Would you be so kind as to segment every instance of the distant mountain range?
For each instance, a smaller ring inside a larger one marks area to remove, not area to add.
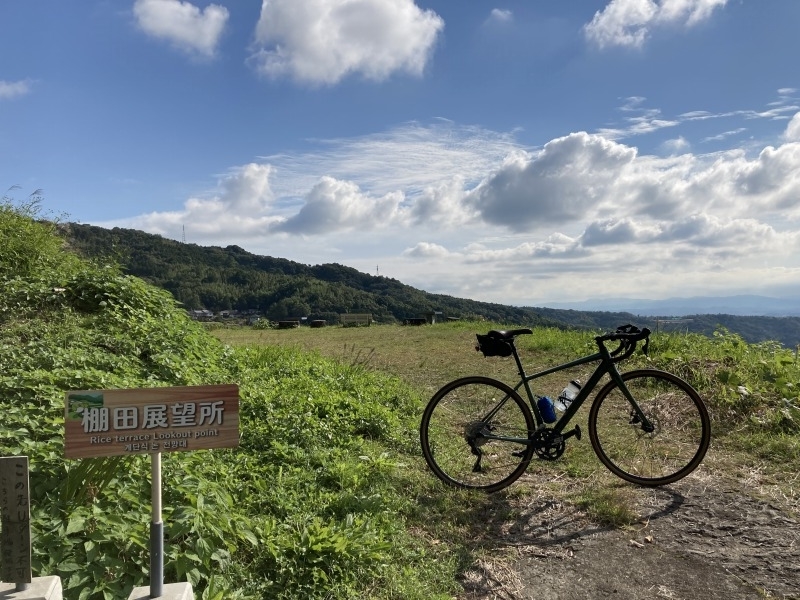
[[[626,298],[550,303],[549,307],[553,308],[586,311],[621,311],[644,316],[678,316],[702,314],[720,314],[744,316],[764,316],[779,317],[800,316],[800,298],[778,298],[754,295],[737,295],[724,297],[705,297],[671,298],[660,300],[632,299]]]

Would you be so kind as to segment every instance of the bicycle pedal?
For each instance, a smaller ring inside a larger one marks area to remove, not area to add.
[[[581,440],[582,433],[581,432],[580,427],[576,425],[574,429],[568,432],[563,433],[561,437],[565,440],[569,438],[574,436],[577,440]]]

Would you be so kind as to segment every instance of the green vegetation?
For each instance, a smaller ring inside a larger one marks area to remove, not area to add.
[[[163,467],[167,581],[190,580],[201,598],[434,598],[452,588],[455,565],[442,552],[411,533],[419,508],[409,488],[407,464],[415,460],[414,412],[420,400],[398,380],[290,349],[270,348],[228,349],[187,316],[168,293],[120,272],[114,265],[82,262],[64,251],[51,223],[37,221],[36,203],[15,205],[6,199],[0,209],[0,398],[4,417],[0,433],[0,453],[30,456],[34,573],[61,575],[67,598],[73,600],[125,598],[133,586],[148,583],[149,461],[146,456],[68,461],[62,457],[65,391],[236,382],[241,389],[241,444],[238,449],[165,454]]]
[[[461,374],[487,374],[508,380],[515,370],[508,359],[484,359],[473,349],[475,333],[500,325],[467,321],[427,327],[388,326],[286,330],[218,329],[211,332],[191,320],[170,295],[104,261],[86,262],[63,250],[56,225],[38,219],[36,198],[18,205],[7,199],[0,203],[0,403],[4,416],[0,432],[0,454],[30,456],[34,574],[60,574],[68,600],[125,598],[133,585],[147,585],[150,496],[148,457],[65,461],[62,454],[65,391],[237,382],[241,391],[241,446],[235,449],[166,454],[163,464],[167,581],[190,580],[201,599],[369,598],[377,600],[450,598],[458,594],[458,578],[491,549],[492,525],[513,520],[516,501],[530,502],[534,483],[585,509],[598,522],[620,526],[632,521],[624,487],[603,472],[586,441],[571,443],[561,461],[532,466],[539,481],[522,481],[494,497],[444,489],[425,469],[418,450],[417,427],[422,405],[436,387]],[[735,334],[720,330],[716,336],[661,334],[652,341],[650,358],[637,354],[626,367],[650,365],[678,372],[696,386],[707,400],[714,419],[714,452],[700,469],[734,475],[750,469],[782,490],[783,497],[798,502],[791,480],[800,468],[799,366],[794,355],[772,343],[750,345]],[[523,358],[533,366],[553,364],[591,350],[592,333],[541,327],[519,340]],[[554,394],[564,381],[542,382]]]
[[[711,338],[697,334],[661,333],[652,335],[648,357],[638,352],[623,365],[624,370],[653,367],[673,372],[691,382],[705,400],[712,417],[713,447],[702,468],[720,469],[732,477],[757,471],[767,485],[776,485],[777,493],[800,509],[800,496],[791,480],[800,469],[800,363],[795,353],[773,342],[749,344],[739,336],[720,328]],[[427,398],[448,381],[465,375],[486,375],[510,382],[517,376],[512,358],[486,359],[473,350],[475,333],[502,326],[489,323],[460,322],[426,327],[385,326],[353,331],[343,328],[278,330],[217,327],[212,333],[232,345],[280,345],[319,353],[332,358],[394,375],[407,382]],[[630,516],[623,501],[615,517],[611,508],[615,499],[624,500],[625,494],[617,489],[619,482],[605,472],[586,441],[568,443],[564,457],[554,463],[539,463],[530,470],[547,471],[581,480],[579,493],[568,486],[573,501],[580,505],[607,503],[609,508],[597,514],[598,520],[621,524]],[[533,335],[518,337],[518,347],[525,363],[533,369],[557,364],[594,351],[593,332],[552,328],[536,328]],[[591,365],[537,381],[536,392],[555,396],[568,378],[586,379],[592,369]],[[584,430],[588,408],[578,415],[578,423]]]

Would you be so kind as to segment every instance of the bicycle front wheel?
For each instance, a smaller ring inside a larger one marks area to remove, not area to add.
[[[536,429],[530,409],[516,391],[502,382],[486,377],[473,376],[455,380],[438,391],[429,402],[423,414],[420,429],[420,437],[423,454],[428,465],[436,476],[447,484],[461,488],[479,489],[488,492],[495,492],[509,485],[521,476],[531,460],[533,449],[527,442],[530,433]]]
[[[684,380],[667,372],[647,369],[622,373],[622,378],[635,401],[652,426],[652,431],[647,431],[636,414],[630,402],[613,380],[605,385],[598,394],[589,413],[588,426],[592,446],[599,459],[611,472],[629,482],[646,486],[657,486],[672,483],[691,473],[704,458],[710,442],[710,421],[706,407],[696,390]]]

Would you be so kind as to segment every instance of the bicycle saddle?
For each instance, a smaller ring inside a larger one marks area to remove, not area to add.
[[[526,334],[532,334],[532,330],[528,328],[523,328],[519,329],[515,329],[506,331],[504,330],[492,330],[487,333],[488,336],[492,338],[497,339],[508,341],[513,340],[517,335]]]

